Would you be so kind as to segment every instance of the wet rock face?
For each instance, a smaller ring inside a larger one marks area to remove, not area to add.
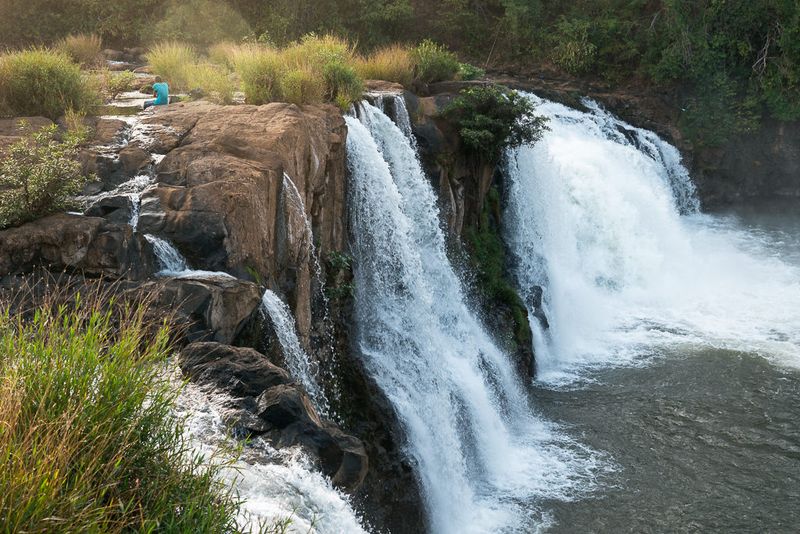
[[[135,234],[127,224],[110,222],[101,218],[76,215],[56,214],[18,227],[0,231],[0,276],[30,272],[42,266],[53,271],[80,271],[90,275],[142,280],[154,272],[149,246],[142,236]]]
[[[361,441],[343,432],[335,425],[320,418],[306,393],[290,379],[286,372],[270,363],[266,357],[252,349],[233,347],[216,343],[195,343],[183,348],[180,357],[180,365],[184,375],[197,382],[218,388],[237,398],[236,412],[231,416],[239,433],[265,436],[277,447],[301,446],[317,460],[323,472],[332,478],[333,484],[353,491],[360,486],[368,472],[368,457]]]
[[[140,289],[156,294],[156,306],[174,314],[175,321],[185,327],[183,337],[188,341],[214,341],[224,343],[232,343],[245,325],[257,311],[261,301],[260,289],[253,283],[233,278],[197,275],[177,278],[166,278],[142,285]]]
[[[297,106],[277,103],[263,106],[220,106],[199,102],[160,109],[144,122],[150,141],[139,145],[147,150],[167,154],[157,167],[156,186],[143,195],[139,230],[171,240],[195,268],[211,270],[223,270],[242,277],[257,276],[287,294],[296,317],[301,338],[307,343],[311,328],[311,310],[313,269],[306,220],[310,221],[314,239],[322,252],[343,249],[346,243],[344,140],[346,129],[341,113],[333,106]],[[291,178],[294,188],[284,185],[284,172]]]

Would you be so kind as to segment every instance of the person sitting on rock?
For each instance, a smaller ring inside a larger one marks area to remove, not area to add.
[[[165,105],[169,104],[169,88],[167,83],[163,81],[160,76],[156,76],[153,86],[153,95],[156,99],[145,101],[142,106],[142,110],[152,106]]]

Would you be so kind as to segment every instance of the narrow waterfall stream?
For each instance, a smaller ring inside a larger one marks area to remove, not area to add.
[[[327,417],[330,407],[329,403],[319,382],[319,371],[316,364],[303,349],[298,338],[294,318],[288,306],[272,291],[268,289],[264,294],[262,300],[262,307],[264,312],[271,320],[284,354],[286,370],[304,387],[314,405],[319,414]]]
[[[499,351],[467,303],[460,282],[447,258],[434,193],[423,172],[411,142],[401,129],[377,108],[365,103],[358,108],[361,119],[346,117],[348,128],[347,146],[351,180],[351,219],[354,237],[358,345],[367,368],[392,403],[408,435],[407,452],[413,460],[423,490],[432,533],[533,532],[547,523],[547,516],[535,503],[544,498],[571,499],[589,490],[595,477],[607,466],[598,455],[572,441],[533,411],[520,378],[515,375],[507,355]]]

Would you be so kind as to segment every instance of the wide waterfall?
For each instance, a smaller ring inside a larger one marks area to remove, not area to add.
[[[346,117],[348,128],[347,144],[351,183],[351,219],[354,243],[358,345],[367,368],[395,408],[407,436],[406,450],[413,460],[423,491],[432,531],[437,533],[532,532],[547,521],[535,504],[539,498],[570,499],[591,486],[591,481],[603,467],[597,456],[567,439],[555,427],[534,414],[520,377],[516,376],[507,355],[498,349],[466,301],[460,281],[447,258],[434,193],[423,172],[410,140],[384,113],[365,103],[358,108],[360,118]]]
[[[676,149],[651,132],[636,129],[609,115],[592,101],[584,102],[589,111],[583,112],[528,95],[537,105],[537,113],[548,116],[550,131],[534,146],[525,146],[508,154],[506,236],[516,260],[515,273],[521,292],[529,297],[544,287],[543,307],[551,327],[547,330],[534,320],[538,379],[555,383],[572,381],[585,369],[599,366],[641,363],[650,354],[707,346],[755,352],[792,365],[800,365],[796,355],[800,340],[800,287],[797,269],[778,259],[765,240],[730,224],[723,218],[699,214],[694,189]]]

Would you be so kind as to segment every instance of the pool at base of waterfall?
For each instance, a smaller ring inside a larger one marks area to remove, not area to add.
[[[669,337],[669,342],[642,347],[642,358],[628,366],[606,367],[595,365],[574,371],[572,383],[545,381],[536,383],[533,394],[543,416],[564,425],[566,432],[575,440],[610,455],[618,468],[590,497],[568,502],[554,500],[543,504],[551,516],[550,533],[617,532],[655,533],[668,532],[797,532],[800,519],[800,352],[787,324],[781,326],[786,332],[772,343],[726,342],[724,349],[712,339],[704,343],[694,335],[689,343],[680,343],[680,334]],[[720,227],[737,230],[759,240],[758,256],[778,260],[791,267],[800,267],[800,201],[789,200],[757,204],[711,216]],[[776,309],[793,302],[790,286],[785,293],[772,295]],[[746,309],[731,309],[731,316],[751,313]],[[740,243],[745,249],[752,240],[744,238]]]
[[[775,366],[760,356],[739,352],[710,349],[681,354],[663,354],[663,358],[646,367],[593,371],[586,376],[592,380],[575,389],[537,387],[534,394],[545,417],[569,425],[568,432],[584,444],[611,454],[619,469],[592,497],[570,502],[551,502],[544,505],[551,510],[551,533],[619,532],[795,532],[800,521],[800,372]]]

